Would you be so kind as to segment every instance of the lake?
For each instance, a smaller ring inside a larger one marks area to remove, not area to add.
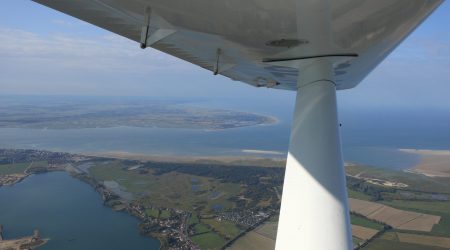
[[[89,185],[71,177],[66,172],[52,172],[44,174],[33,175],[12,187],[0,187],[0,222],[4,227],[4,237],[8,239],[31,235],[34,229],[39,229],[43,238],[50,238],[49,242],[39,249],[48,250],[109,249],[107,250],[138,249],[158,250],[160,245],[158,240],[140,235],[138,229],[138,220],[126,213],[113,211],[111,208],[104,206],[100,195]]]

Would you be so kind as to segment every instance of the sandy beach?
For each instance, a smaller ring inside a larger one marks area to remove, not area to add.
[[[419,173],[431,177],[445,177],[450,178],[450,150],[429,150],[407,149],[400,149],[400,151],[407,153],[411,153],[420,155],[421,159],[419,164],[408,170],[411,172]]]

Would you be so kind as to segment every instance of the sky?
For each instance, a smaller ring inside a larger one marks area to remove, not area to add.
[[[96,27],[28,0],[3,1],[0,10],[0,95],[72,95],[111,96],[148,96],[162,98],[218,98],[273,102],[294,102],[295,92],[252,87],[244,83],[232,81],[222,76],[214,76],[208,71],[152,49],[141,50],[138,44]],[[338,92],[339,106],[344,109],[379,109],[383,108],[412,110],[417,109],[450,109],[450,2],[446,1],[428,19],[360,84],[356,88]]]

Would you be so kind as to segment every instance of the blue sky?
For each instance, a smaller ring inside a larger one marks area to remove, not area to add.
[[[257,88],[219,76],[212,76],[211,72],[151,49],[143,51],[135,43],[106,31],[27,0],[3,1],[0,10],[0,94],[67,95],[102,95],[153,96],[163,98],[238,98],[251,101],[292,102],[294,98],[294,92]],[[446,0],[439,9],[427,20],[392,54],[380,65],[356,88],[339,92],[339,105],[345,109],[375,109],[384,108],[407,109],[450,109],[450,3]]]

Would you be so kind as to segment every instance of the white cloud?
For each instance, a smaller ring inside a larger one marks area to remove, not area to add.
[[[22,30],[0,28],[0,57],[11,66],[15,64],[19,67],[28,67],[37,68],[46,67],[54,69],[69,69],[73,71],[82,70],[108,72],[133,72],[159,70],[181,70],[190,68],[189,64],[163,53],[150,48],[144,51],[139,48],[138,44],[125,38],[114,35],[85,38],[76,37],[63,34],[46,36]]]

